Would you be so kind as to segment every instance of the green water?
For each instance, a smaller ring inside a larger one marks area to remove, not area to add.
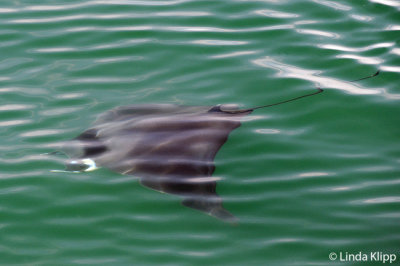
[[[1,1],[0,13],[0,265],[353,265],[382,265],[381,261],[354,262],[329,259],[329,254],[382,252],[397,254],[396,265],[400,260],[400,177],[399,111],[400,45],[400,3],[395,0],[343,1],[315,0],[283,1],[192,1],[188,0],[164,1]],[[139,103],[170,103],[190,105],[207,105],[234,103],[247,107],[271,103],[312,92],[318,85],[326,89],[323,94],[272,108],[257,110],[233,133],[217,155],[215,176],[220,178],[217,189],[227,209],[238,217],[239,223],[233,226],[182,206],[177,197],[159,193],[140,186],[134,177],[120,175],[106,169],[80,174],[50,172],[55,169],[63,169],[62,162],[42,154],[52,150],[54,144],[74,137],[88,127],[98,114],[116,106]],[[382,73],[375,78],[353,83],[346,82],[375,73],[378,68]]]

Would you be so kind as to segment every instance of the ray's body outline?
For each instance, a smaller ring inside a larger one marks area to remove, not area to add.
[[[216,180],[212,176],[215,169],[214,159],[218,151],[227,140],[230,133],[241,125],[241,119],[255,110],[279,105],[322,93],[324,89],[318,88],[315,92],[296,97],[276,103],[245,109],[240,109],[227,105],[205,106],[183,106],[171,104],[146,104],[117,107],[99,116],[93,125],[75,138],[67,142],[63,149],[71,159],[66,165],[66,171],[80,172],[93,170],[100,166],[122,174],[138,176],[141,184],[154,190],[180,196],[183,205],[203,212],[222,220],[233,222],[237,219],[222,206],[222,200],[216,192]],[[373,75],[353,81],[357,81],[373,77],[379,74],[379,70]]]

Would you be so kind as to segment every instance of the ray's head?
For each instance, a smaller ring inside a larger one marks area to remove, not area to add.
[[[79,172],[86,172],[96,170],[97,168],[95,161],[89,158],[85,158],[83,159],[77,159],[71,160],[66,163],[66,171]]]

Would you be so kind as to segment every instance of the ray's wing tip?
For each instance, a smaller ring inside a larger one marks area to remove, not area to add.
[[[239,220],[237,220],[239,219],[225,209],[221,207],[222,208],[217,208],[211,211],[209,214],[214,217],[218,219],[233,225],[237,225]]]
[[[231,224],[237,224],[238,220],[235,216],[228,211],[222,206],[221,202],[217,202],[209,201],[211,199],[199,199],[187,198],[182,201],[183,205],[190,208],[200,211],[213,217],[222,221],[227,222]]]

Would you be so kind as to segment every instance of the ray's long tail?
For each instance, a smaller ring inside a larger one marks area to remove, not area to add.
[[[242,112],[251,112],[257,109],[265,108],[274,106],[290,102],[298,100],[302,98],[304,98],[316,95],[323,92],[324,90],[320,88],[317,88],[317,91],[312,93],[311,93],[296,97],[290,99],[275,103],[256,107],[242,110],[239,111]],[[379,75],[380,71],[378,70],[377,72],[372,75],[367,76],[359,79],[349,81],[352,82],[368,79],[376,76]]]

